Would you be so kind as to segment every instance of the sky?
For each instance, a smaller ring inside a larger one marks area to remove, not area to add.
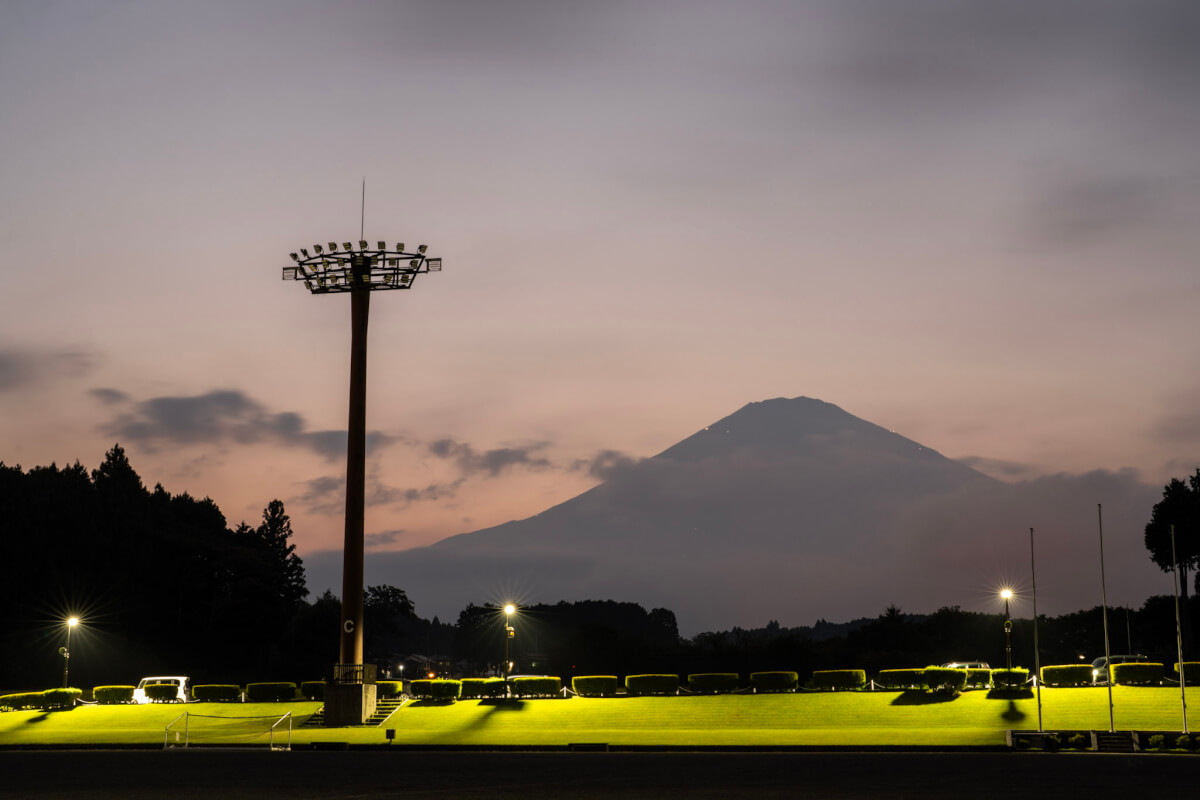
[[[215,499],[231,523],[256,521],[271,498],[286,502],[300,555],[341,547],[350,301],[280,281],[290,251],[335,239],[425,243],[446,268],[372,300],[368,378],[368,552],[404,549],[537,513],[592,486],[613,459],[649,457],[753,400],[815,396],[1009,482],[1106,470],[1155,487],[1200,467],[1200,343],[1195,335],[1200,253],[1200,6],[1191,1],[625,2],[44,2],[5,0],[0,12],[0,459],[9,465],[96,464],[119,442],[147,484]]]

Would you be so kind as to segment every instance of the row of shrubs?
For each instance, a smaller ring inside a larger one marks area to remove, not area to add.
[[[192,687],[190,699],[202,702],[240,702],[243,698],[248,702],[278,702],[304,699],[320,701],[324,699],[325,681],[305,681],[298,684],[291,682],[263,682],[247,684],[244,689],[238,685],[220,684],[202,684]],[[92,697],[100,704],[132,703],[135,687],[130,685],[95,686]],[[154,702],[177,702],[177,688],[174,684],[147,685],[144,690],[148,699]],[[402,694],[402,684],[398,681],[383,681],[377,683],[377,696],[383,698],[395,697]]]
[[[992,670],[928,667],[923,669],[883,670],[874,680],[878,687],[888,689],[908,689],[955,692],[971,688],[1019,689],[1029,680],[1029,670],[1021,668]],[[501,678],[469,678],[461,680],[420,680],[411,682],[411,693],[415,698],[440,700],[497,698],[508,696],[511,685],[511,695],[521,697],[543,697],[561,694],[561,681],[557,678],[515,678],[508,684]],[[720,694],[736,692],[742,688],[739,673],[696,673],[687,676],[686,686],[681,685],[680,676],[673,674],[647,674],[626,676],[624,687],[628,696],[657,696],[678,694],[683,687],[693,694]],[[867,687],[867,674],[863,669],[821,670],[813,673],[811,687],[818,690],[858,690]],[[751,672],[749,688],[758,693],[796,691],[799,686],[799,673],[790,671]],[[621,684],[617,676],[575,676],[571,682],[571,690],[582,697],[607,697],[616,695]]]
[[[77,688],[69,687],[48,690],[40,692],[28,692],[16,693],[0,696],[0,710],[5,711],[34,710],[52,710],[71,709],[82,694],[82,690]]]
[[[874,681],[879,688],[955,692],[970,688],[1018,689],[1028,681],[1027,669],[998,670],[927,668],[880,670]],[[499,698],[511,695],[523,698],[550,697],[562,694],[561,679],[551,677],[519,677],[507,682],[501,678],[469,678],[461,680],[412,680],[411,693],[416,698],[438,700]],[[192,687],[192,700],[207,702],[239,702],[243,697],[250,702],[277,702],[304,699],[319,701],[324,699],[325,681],[249,683],[244,690],[239,685],[203,684]],[[65,688],[0,696],[0,710],[71,708],[82,693],[78,688]],[[677,695],[681,687],[678,674],[644,674],[627,676],[623,686],[629,696]],[[1166,671],[1163,663],[1131,662],[1111,666],[1113,684],[1154,685],[1162,683]],[[820,690],[852,690],[865,688],[868,679],[864,670],[823,670],[812,673],[812,688]],[[1085,664],[1043,666],[1041,675],[1044,685],[1059,687],[1092,685],[1092,666]],[[721,694],[741,689],[739,673],[695,673],[687,676],[687,691],[698,694]],[[751,672],[749,688],[758,693],[794,691],[799,687],[798,673],[790,671]],[[582,676],[571,679],[571,689],[580,696],[597,697],[616,696],[620,683],[617,676]],[[101,704],[132,703],[135,686],[128,685],[95,686],[92,697]],[[155,702],[176,702],[178,689],[171,684],[145,686],[146,697]],[[396,698],[404,692],[402,681],[380,681],[376,685],[377,699]],[[1182,671],[1187,685],[1200,685],[1200,662],[1183,662]],[[1172,665],[1178,677],[1181,664]]]
[[[1162,683],[1166,676],[1165,664],[1150,662],[1129,662],[1112,665],[1111,676],[1113,684],[1130,685],[1157,685]],[[1068,664],[1042,667],[1041,675],[1043,684],[1049,686],[1087,686],[1093,684],[1093,668],[1087,664]],[[1182,666],[1183,678],[1188,686],[1200,684],[1200,662],[1184,662]],[[1179,680],[1180,664],[1176,662],[1173,667],[1175,681]]]
[[[483,699],[508,697],[527,698],[555,697],[564,694],[561,679],[556,677],[518,677],[506,682],[503,678],[482,678],[413,680],[409,687],[414,698],[432,700]],[[627,676],[623,684],[628,696],[658,696],[678,694],[681,688],[680,676],[675,674],[643,674]],[[740,689],[739,673],[698,673],[688,675],[687,689],[693,693],[706,694],[728,693]],[[616,695],[621,684],[616,675],[602,676],[578,676],[571,679],[571,690],[580,696],[593,697],[610,697]],[[750,676],[752,688],[758,692],[794,691],[798,686],[798,672],[754,672]]]
[[[919,669],[896,669],[880,671],[874,681],[879,688],[909,690],[914,689],[947,692],[956,692],[971,688],[986,688],[990,686],[999,689],[1015,689],[1021,687],[1028,679],[1029,671],[1022,668],[989,670],[985,669],[957,669],[938,667],[928,667]]]

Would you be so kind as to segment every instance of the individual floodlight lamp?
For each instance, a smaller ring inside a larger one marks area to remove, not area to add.
[[[337,252],[337,243],[331,240],[328,244],[328,248],[331,253]]]
[[[367,241],[363,240],[359,240],[359,247],[360,251],[365,251],[368,249],[368,245]]]

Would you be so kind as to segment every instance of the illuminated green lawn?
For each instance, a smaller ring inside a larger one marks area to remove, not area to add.
[[[626,698],[510,701],[505,703],[470,700],[448,705],[409,703],[380,728],[299,729],[300,724],[319,708],[319,703],[208,704],[128,706],[84,706],[68,712],[11,712],[0,714],[0,745],[123,744],[161,744],[165,726],[182,713],[240,716],[294,713],[293,744],[340,740],[354,744],[386,744],[385,728],[395,729],[395,745],[555,746],[576,743],[606,743],[610,745],[724,746],[836,745],[949,746],[1003,745],[1005,729],[1037,729],[1037,701],[1031,696],[1013,700],[990,697],[978,690],[948,701],[894,692]],[[1113,688],[1117,729],[1179,730],[1182,725],[1178,688]],[[1045,728],[1066,730],[1108,730],[1107,692],[1104,688],[1046,689],[1042,692]],[[1189,705],[1200,706],[1200,690],[1188,689]]]

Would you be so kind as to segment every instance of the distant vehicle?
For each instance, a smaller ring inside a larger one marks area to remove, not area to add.
[[[1093,668],[1092,672],[1094,685],[1107,685],[1109,676],[1108,666],[1124,663],[1148,662],[1148,657],[1141,654],[1123,654],[1121,655],[1113,655],[1108,659],[1101,657],[1095,659],[1092,664]]]
[[[170,702],[187,702],[187,695],[189,678],[185,676],[155,676],[142,678],[135,689],[133,695],[133,703],[144,704],[152,701],[146,694],[146,687],[152,685],[173,685],[177,688],[176,699]]]
[[[959,669],[977,669],[990,670],[991,668],[987,662],[981,661],[953,661],[941,665],[942,668]]]

